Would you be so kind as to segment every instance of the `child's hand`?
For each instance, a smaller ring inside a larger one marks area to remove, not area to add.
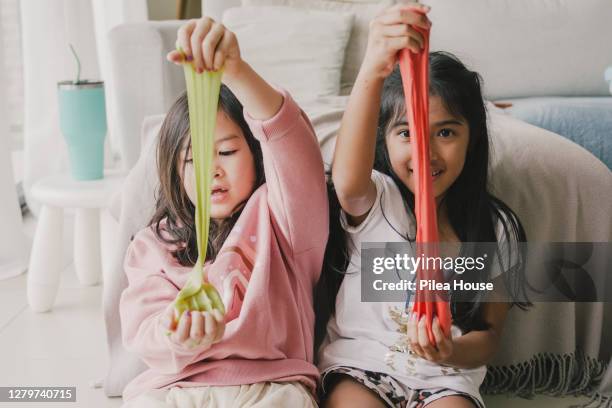
[[[453,353],[453,344],[452,337],[446,337],[443,333],[438,321],[438,317],[434,317],[432,328],[433,333],[436,340],[436,344],[431,344],[426,329],[426,317],[422,316],[418,321],[416,313],[412,313],[407,325],[407,333],[411,349],[414,353],[423,358],[436,363],[445,363]]]
[[[190,20],[178,29],[176,46],[182,50],[184,55],[176,49],[167,54],[167,59],[176,64],[180,64],[192,61],[197,72],[201,73],[205,70],[214,72],[224,67],[224,76],[236,76],[242,64],[238,43],[235,34],[219,23],[208,17],[203,17],[197,20]]]
[[[162,316],[162,327],[165,332],[170,332],[170,341],[186,348],[190,348],[204,346],[208,348],[222,339],[225,328],[225,323],[223,315],[217,310],[210,312],[185,311],[180,318],[177,325],[176,318],[176,313],[173,302],[166,309]]]
[[[429,28],[431,24],[425,13],[429,11],[429,6],[416,3],[400,3],[385,10],[370,22],[370,27],[368,43],[361,70],[367,78],[373,77],[383,79],[390,75],[397,61],[397,52],[407,47],[416,53],[423,49],[423,36],[411,26],[418,26],[424,28]]]

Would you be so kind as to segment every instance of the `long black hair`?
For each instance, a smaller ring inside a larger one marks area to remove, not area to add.
[[[455,56],[446,52],[432,52],[429,56],[429,94],[440,98],[448,112],[467,121],[470,131],[465,163],[462,171],[440,201],[438,207],[445,204],[450,224],[461,242],[498,242],[496,227],[498,222],[502,225],[503,240],[510,244],[505,248],[508,265],[501,265],[502,269],[511,265],[511,269],[503,271],[504,282],[512,304],[524,309],[530,304],[526,301],[524,271],[524,255],[518,243],[528,240],[518,217],[506,204],[491,193],[489,185],[490,139],[487,124],[487,113],[481,90],[482,79],[478,73],[470,70]],[[399,66],[386,78],[383,86],[377,131],[374,169],[391,177],[401,193],[406,210],[414,217],[414,195],[399,178],[392,168],[386,143],[386,135],[391,125],[406,114],[405,100]],[[454,323],[465,332],[472,330],[482,330],[488,328],[482,317],[482,305],[486,293],[482,291],[451,292],[451,309]],[[480,273],[471,273],[462,275],[463,280],[485,281],[494,259],[498,262],[505,255],[498,251],[497,257],[488,255],[485,269]],[[461,256],[477,256],[475,252],[477,246],[462,247]],[[414,241],[415,237],[405,233],[404,238],[408,241]]]
[[[503,239],[509,243],[526,242],[526,234],[516,214],[503,202],[490,192],[488,175],[490,148],[486,109],[481,90],[482,80],[478,73],[471,71],[456,57],[447,52],[432,52],[429,56],[430,95],[439,96],[447,110],[454,115],[462,117],[468,122],[470,133],[465,163],[460,175],[446,192],[439,205],[445,204],[450,224],[461,242],[498,242],[496,227],[498,220],[502,227]],[[315,297],[318,312],[315,339],[321,342],[327,320],[334,312],[335,299],[347,266],[349,249],[344,231],[335,231],[339,226],[340,206],[333,187],[327,183],[330,200],[330,238],[326,252],[326,261],[318,287],[320,300]],[[414,195],[404,184],[392,168],[386,143],[386,135],[391,125],[406,114],[405,100],[399,66],[384,81],[377,130],[374,169],[391,177],[400,191],[406,211],[414,218]],[[451,310],[454,322],[464,332],[487,329],[487,325],[483,318],[482,309],[485,293],[476,291],[456,292],[451,293]],[[507,246],[507,266],[513,266],[502,275],[511,303],[523,309],[529,306],[524,289],[524,255],[519,245]],[[499,261],[500,252],[496,258],[492,253],[487,257],[486,268],[480,273],[463,274],[463,280],[485,281],[495,259]],[[407,241],[415,241],[415,236],[408,231],[400,231],[398,226],[390,225]],[[477,256],[475,246],[466,246],[461,249],[461,256]]]
[[[187,95],[184,91],[170,108],[161,126],[157,151],[157,165],[160,183],[156,196],[156,209],[148,225],[152,225],[158,238],[166,243],[174,245],[178,248],[171,253],[182,266],[193,266],[197,260],[198,253],[195,223],[195,208],[185,190],[181,179],[180,156],[190,137],[189,113]],[[226,114],[241,130],[252,154],[255,167],[255,181],[252,191],[254,191],[265,182],[265,177],[261,147],[259,142],[253,135],[243,115],[243,106],[226,85],[221,85],[218,109]],[[214,260],[239,217],[244,207],[241,202],[229,218],[210,222],[206,261]]]
[[[350,250],[348,237],[340,223],[341,207],[331,177],[331,172],[327,171],[326,177],[329,211],[329,231],[328,240],[325,251],[321,275],[314,289],[313,301],[315,314],[314,347],[315,363],[318,357],[318,350],[326,336],[328,319],[335,313],[335,306],[336,298],[350,260]]]

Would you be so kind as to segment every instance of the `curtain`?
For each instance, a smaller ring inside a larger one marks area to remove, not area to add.
[[[6,279],[23,273],[26,269],[27,251],[27,241],[24,233],[11,156],[13,140],[13,133],[17,132],[18,126],[21,119],[15,103],[20,92],[17,82],[15,67],[19,63],[8,58],[15,53],[18,45],[12,44],[18,36],[18,21],[14,21],[18,5],[17,0],[0,3],[0,13],[2,17],[0,21],[0,86],[11,99],[4,97],[0,98],[0,198],[0,225],[2,225],[2,234],[0,234],[0,279]]]

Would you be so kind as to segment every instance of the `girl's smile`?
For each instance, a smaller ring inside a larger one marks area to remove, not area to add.
[[[462,118],[449,113],[439,96],[430,96],[429,102],[430,141],[430,168],[434,191],[434,196],[438,199],[442,198],[445,193],[459,176],[464,166],[469,139],[469,127],[466,121]],[[387,131],[386,140],[389,157],[393,170],[408,189],[414,193],[416,189],[414,174],[414,168],[416,164],[412,162],[412,147],[408,124],[404,117],[400,117]]]
[[[444,171],[443,169],[432,169],[431,171],[431,175],[434,182],[435,182]],[[411,167],[409,170],[410,175],[413,176],[414,171],[413,170]]]

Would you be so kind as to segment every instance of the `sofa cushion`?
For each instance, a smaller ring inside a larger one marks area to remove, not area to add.
[[[263,6],[245,7],[227,9],[223,16],[223,23],[237,35],[242,57],[266,80],[288,90],[299,103],[321,96],[338,95],[340,88],[340,79],[345,51],[353,21],[353,15],[315,10],[299,10],[287,7]]]

